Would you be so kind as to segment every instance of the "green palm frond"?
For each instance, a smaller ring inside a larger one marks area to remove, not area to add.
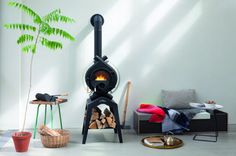
[[[64,30],[58,28],[54,28],[50,27],[47,23],[43,23],[41,28],[41,32],[46,35],[53,35],[51,34],[56,35],[58,35],[66,39],[73,40],[71,41],[75,40],[75,38],[67,32]]]
[[[67,32],[61,29],[57,28],[51,28],[50,30],[52,34],[61,36],[62,37],[73,41],[74,39],[75,41],[74,37]]]
[[[50,25],[48,23],[44,22],[41,23],[40,33],[42,33],[46,35],[51,35],[52,33],[51,29],[52,29]]]
[[[75,20],[69,17],[61,15],[61,10],[59,9],[57,9],[53,11],[48,14],[41,19],[45,22],[58,22],[71,23],[75,22]]]
[[[47,39],[42,37],[41,40],[41,45],[42,45],[50,49],[54,50],[58,49],[62,49],[62,43],[54,41],[47,40]]]
[[[35,32],[36,31],[36,27],[26,24],[5,24],[4,27],[8,29],[18,29],[23,30],[34,31]]]
[[[60,9],[57,9],[53,11],[48,14],[41,19],[46,22],[50,22],[52,18],[56,15],[58,15],[62,12],[61,11]]]
[[[26,42],[27,41],[33,41],[34,37],[31,35],[27,34],[23,34],[18,38],[17,43],[17,44],[21,44]]]
[[[12,1],[7,4],[10,6],[12,6],[20,9],[33,18],[34,23],[39,24],[41,23],[41,19],[40,16],[31,9],[23,4],[16,2],[12,2]]]
[[[58,21],[66,23],[72,23],[76,21],[74,19],[67,16],[65,16],[61,15],[58,20]]]
[[[51,16],[45,20],[43,21],[48,22],[60,22],[67,23],[71,23],[75,22],[75,20],[69,17],[57,14],[56,14],[52,16]]]
[[[31,51],[33,54],[36,52],[36,45],[34,44],[29,44],[31,45],[27,45],[22,48],[22,52],[27,53]]]

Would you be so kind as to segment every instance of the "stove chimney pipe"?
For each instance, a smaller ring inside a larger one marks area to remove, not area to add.
[[[102,26],[104,22],[104,18],[99,14],[96,14],[92,16],[90,20],[90,22],[94,27],[94,58],[96,61],[96,56],[100,57],[101,59],[102,57]]]

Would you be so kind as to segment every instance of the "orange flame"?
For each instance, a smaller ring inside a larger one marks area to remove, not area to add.
[[[103,75],[98,75],[95,80],[98,81],[106,81],[107,80],[105,76]]]

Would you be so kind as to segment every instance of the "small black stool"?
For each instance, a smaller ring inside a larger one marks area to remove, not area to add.
[[[114,128],[114,132],[117,133],[118,133],[119,141],[120,143],[124,143],[123,142],[122,136],[120,123],[118,110],[118,106],[113,100],[106,97],[99,97],[93,100],[89,99],[88,98],[86,105],[85,112],[86,116],[85,114],[83,125],[82,132],[83,137],[82,144],[85,144],[86,142],[89,127],[89,123],[92,115],[92,109],[96,107],[101,104],[104,104],[110,107],[111,112],[113,113],[116,121],[116,127]]]

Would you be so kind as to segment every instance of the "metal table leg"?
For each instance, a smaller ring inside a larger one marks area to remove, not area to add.
[[[61,129],[63,129],[62,122],[61,112],[60,108],[60,104],[58,104],[59,117],[60,121],[60,125]]]
[[[47,105],[45,105],[45,109],[44,120],[44,125],[46,125],[47,112]]]
[[[40,103],[37,108],[36,120],[35,123],[34,130],[34,134],[33,139],[35,139],[36,135],[37,127],[38,119],[39,111]]]
[[[51,129],[53,129],[53,110],[52,105],[50,105],[51,113],[50,111],[51,115]]]

